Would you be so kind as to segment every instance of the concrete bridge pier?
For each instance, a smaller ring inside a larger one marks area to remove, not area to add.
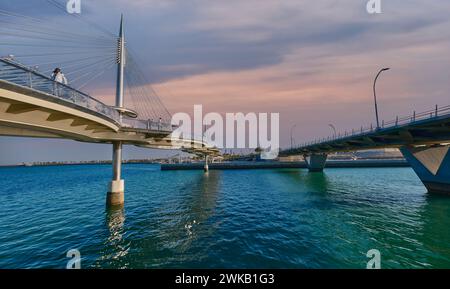
[[[310,172],[322,172],[325,166],[326,161],[327,157],[327,154],[322,153],[318,154],[313,153],[313,154],[304,156],[305,161]]]
[[[427,189],[429,193],[447,194],[450,195],[450,145],[437,145],[433,146],[421,146],[423,147],[405,146],[400,148],[403,155],[416,173]]]
[[[106,203],[108,207],[117,206],[122,206],[124,203],[124,180],[121,179],[122,150],[122,142],[118,141],[113,143],[113,163],[112,161],[113,169],[113,179],[110,184],[108,193],[107,194]]]
[[[208,172],[209,170],[208,159],[208,155],[205,156],[205,157],[204,172]]]

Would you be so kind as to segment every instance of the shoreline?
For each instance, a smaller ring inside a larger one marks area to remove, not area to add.
[[[229,161],[231,162],[213,163],[209,163],[209,168],[217,170],[242,169],[265,169],[288,168],[306,168],[306,165],[304,161],[285,162],[273,161]],[[363,159],[351,160],[345,159],[343,160],[328,160],[325,167],[330,168],[346,168],[369,167],[410,167],[406,160],[402,159]],[[163,163],[156,161],[136,160],[134,161],[127,161],[123,162],[123,165],[132,164],[151,164],[160,165],[162,170],[198,170],[203,169],[204,164],[203,162],[181,163]],[[0,168],[33,167],[75,166],[86,165],[112,165],[111,161],[101,161],[97,162],[81,162],[61,163],[57,162],[39,163],[28,163],[12,165],[0,165]]]
[[[264,161],[262,162],[237,162],[211,163],[208,165],[210,170],[257,169],[288,169],[292,168],[305,169],[307,168],[305,161],[295,162],[274,162]],[[376,160],[370,159],[368,160],[330,160],[326,162],[325,168],[371,168],[394,167],[410,167],[409,163],[403,159],[390,159]],[[172,170],[204,170],[204,163],[186,163],[184,164],[161,164],[161,171]]]

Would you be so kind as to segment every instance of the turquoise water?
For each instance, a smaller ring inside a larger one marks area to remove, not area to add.
[[[106,210],[104,205],[106,186],[111,176],[111,167],[107,165],[89,166],[0,168],[0,268],[65,268],[67,262],[66,251],[77,248],[82,256],[81,267],[122,268],[365,268],[368,260],[365,253],[372,248],[381,251],[381,267],[386,268],[450,268],[450,197],[430,196],[412,170],[407,168],[349,169],[328,169],[323,173],[308,173],[305,169],[213,171],[206,175],[200,171],[160,171],[158,165],[125,165],[123,172],[126,183],[126,203],[123,210]]]

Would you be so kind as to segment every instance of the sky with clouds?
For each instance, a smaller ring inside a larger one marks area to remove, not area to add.
[[[373,78],[379,69],[386,66],[393,68],[380,78],[378,89],[380,117],[387,120],[394,119],[397,114],[404,115],[432,108],[436,104],[449,105],[450,55],[450,0],[381,0],[383,14],[369,15],[366,10],[366,0],[167,0],[82,0],[82,16],[112,31],[117,31],[120,14],[125,14],[127,44],[138,54],[141,67],[152,85],[159,91],[163,101],[171,113],[182,112],[192,113],[194,104],[203,104],[205,112],[279,112],[281,123],[280,141],[283,147],[290,144],[290,129],[295,123],[294,138],[297,143],[332,134],[328,124],[333,123],[339,131],[349,130],[374,122],[372,86]],[[102,145],[82,144],[70,141],[28,140],[1,137],[0,141],[1,163],[47,159],[52,160],[110,159],[110,152]],[[1,0],[0,9],[43,18],[63,17],[51,8],[46,0]],[[107,102],[112,102],[113,88],[106,80],[95,87],[95,94]],[[150,157],[154,152],[128,147],[125,156],[129,158]]]

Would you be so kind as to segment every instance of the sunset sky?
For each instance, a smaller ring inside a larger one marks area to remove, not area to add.
[[[294,136],[296,143],[330,135],[331,130],[328,124],[333,123],[339,131],[350,130],[374,122],[372,83],[377,71],[384,66],[393,68],[381,76],[377,88],[379,100],[380,119],[393,120],[397,114],[404,115],[433,108],[435,104],[448,105],[450,82],[450,0],[381,0],[383,14],[367,14],[365,0],[152,0],[81,0],[84,17],[116,33],[121,12],[125,18],[127,43],[138,55],[142,69],[170,112],[192,112],[194,104],[202,104],[206,112],[280,112],[280,139],[282,147],[290,145],[290,128],[295,124]],[[25,139],[0,137],[0,164],[12,164],[26,161],[111,159],[109,146],[58,140]],[[1,0],[0,9],[37,17],[63,17],[43,0]],[[93,93],[109,104],[113,102],[114,87],[107,81],[97,83]],[[126,149],[125,158],[146,158],[160,153],[131,147]],[[8,54],[8,47],[0,47],[0,55]]]

